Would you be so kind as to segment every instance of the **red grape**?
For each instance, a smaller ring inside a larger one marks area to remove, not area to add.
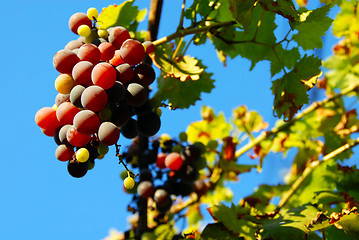
[[[74,14],[70,17],[68,24],[70,29],[73,33],[78,34],[77,31],[78,27],[82,25],[86,25],[90,27],[91,29],[92,25],[92,21],[87,17],[87,14],[80,12],[78,12]]]
[[[149,54],[153,53],[155,51],[155,47],[152,41],[147,41],[143,42],[143,45],[145,48],[146,53]]]
[[[166,167],[165,162],[165,158],[166,160],[167,154],[165,153],[160,153],[157,155],[156,166],[160,169],[165,169]]]
[[[64,144],[62,144],[58,146],[55,153],[57,159],[61,161],[66,161],[71,160],[74,154],[74,149],[71,147]]]
[[[130,35],[127,29],[121,26],[118,26],[113,28],[109,31],[109,35],[108,39],[111,44],[113,44],[116,49],[118,49],[122,46],[123,42],[130,38]]]
[[[134,75],[134,71],[132,67],[128,63],[125,63],[121,64],[116,67],[117,73],[117,81],[119,81],[123,83],[124,84],[126,84],[130,82]]]
[[[55,129],[61,125],[56,116],[56,112],[53,108],[49,107],[44,107],[37,111],[37,112],[35,115],[35,121],[37,125],[41,128],[46,130],[49,129]]]
[[[143,45],[138,41],[133,39],[127,39],[122,45],[120,49],[120,53],[121,57],[124,61],[125,62],[131,65],[136,65],[140,63],[144,58],[145,54],[145,49]]]
[[[80,60],[84,61],[88,61],[95,65],[95,64],[99,63],[101,57],[101,53],[97,46],[93,44],[88,43],[83,45],[79,48],[78,54],[77,54]]]
[[[123,59],[121,58],[119,50],[116,50],[113,57],[109,60],[109,63],[114,66],[117,66],[124,63]]]
[[[91,80],[91,73],[94,67],[93,63],[92,63],[88,61],[80,61],[74,66],[72,72],[72,76],[76,83],[76,84],[83,85],[89,85],[92,83]]]
[[[80,85],[75,85],[77,86],[73,87],[70,93],[70,100],[72,104],[79,108],[83,108],[82,104],[81,103],[81,96],[83,92],[86,88],[84,86]]]
[[[150,181],[143,181],[139,183],[137,187],[137,192],[140,197],[144,198],[148,198],[153,195],[154,191],[154,187],[152,182]]]
[[[137,74],[139,82],[138,83],[144,86],[148,86],[153,83],[156,77],[155,71],[154,70],[151,65],[144,63],[142,63],[135,67],[134,73]]]
[[[106,62],[102,62],[98,64],[93,68],[92,72],[91,77],[93,84],[94,84],[103,88],[104,89],[108,89],[112,87],[116,81],[117,75],[115,68],[110,64]]]
[[[76,114],[73,120],[73,125],[77,131],[83,134],[91,134],[97,132],[98,129],[101,123],[99,118],[97,114],[90,110],[82,110]]]
[[[64,102],[68,101],[70,96],[71,95],[67,94],[58,93],[55,98],[55,103],[57,107]]]
[[[89,143],[91,139],[91,135],[87,134],[83,134],[77,131],[74,126],[72,126],[67,130],[66,137],[67,141],[72,145],[76,147],[80,147],[84,146]]]
[[[176,152],[172,152],[168,154],[165,159],[165,163],[166,167],[170,169],[171,170],[176,171],[180,169],[183,163],[183,160],[180,154]]]
[[[104,89],[98,86],[93,85],[86,88],[83,92],[81,96],[81,102],[84,108],[91,110],[94,112],[98,112],[103,109],[106,105],[108,100],[108,97]]]
[[[63,50],[60,50],[54,55],[53,60],[53,65],[58,72],[63,73],[72,74],[72,70],[75,65],[80,61],[79,57],[73,51],[65,49],[61,49]]]
[[[104,144],[109,146],[114,144],[117,143],[118,139],[119,139],[120,131],[118,127],[114,124],[111,122],[103,122],[100,126],[98,130],[98,137],[100,141]]]
[[[79,109],[70,102],[64,102],[57,108],[56,113],[57,118],[62,125],[71,124],[73,123],[73,119],[75,115],[79,112]]]
[[[107,42],[102,42],[98,47],[101,53],[101,57],[100,60],[103,61],[108,61],[114,57],[115,53],[115,48],[111,43]]]

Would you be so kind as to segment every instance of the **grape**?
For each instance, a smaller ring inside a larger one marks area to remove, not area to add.
[[[90,160],[86,162],[88,162],[88,170],[92,170],[93,169],[95,165],[95,161],[94,160]]]
[[[101,57],[100,60],[103,61],[108,61],[114,57],[115,53],[115,48],[111,43],[107,42],[102,42],[98,47],[101,53]]]
[[[98,47],[99,47],[100,44],[106,42],[107,42],[107,40],[103,38],[98,37],[98,35],[96,35],[96,38],[91,41],[91,43]],[[97,32],[94,32],[94,36],[95,34]],[[102,56],[102,53],[101,54]]]
[[[145,103],[138,107],[132,107],[132,108],[134,112],[137,116],[140,116],[144,114],[148,113],[152,111],[152,107],[149,100],[148,99]]]
[[[56,78],[55,83],[55,89],[60,93],[65,94],[69,94],[71,90],[76,84],[74,80],[71,75],[67,74],[61,74]]]
[[[55,143],[58,145],[61,145],[62,143],[59,138],[59,133],[62,127],[63,126],[58,126],[60,127],[56,128],[56,130],[55,130],[53,135]],[[46,130],[45,128],[44,130]]]
[[[98,115],[101,121],[109,121],[111,119],[112,113],[111,109],[107,107],[103,108],[98,114]]]
[[[151,170],[147,169],[142,169],[140,173],[140,182],[147,181],[151,181],[152,183],[152,178],[153,178]],[[147,150],[149,150],[148,148]]]
[[[45,136],[53,137],[55,133],[58,128],[54,127],[53,127],[46,129],[40,128],[43,134],[47,135]]]
[[[194,188],[193,183],[187,182],[183,182],[179,181],[181,182],[176,182],[175,195],[187,196],[191,194],[193,192]]]
[[[112,103],[119,103],[125,98],[125,94],[126,90],[124,86],[121,82],[117,81],[115,81],[114,85],[110,88],[106,90],[106,92],[108,96],[108,101]]]
[[[43,129],[53,129],[58,127],[61,125],[56,116],[56,112],[53,108],[49,107],[44,107],[37,111],[37,112],[35,115],[35,121],[38,126]]]
[[[98,137],[101,142],[109,146],[114,144],[117,143],[118,139],[119,139],[120,131],[118,127],[114,124],[111,122],[103,122],[100,126],[98,130]]]
[[[198,196],[201,196],[207,193],[208,189],[208,187],[204,181],[202,180],[198,180],[194,182],[194,192],[197,193]]]
[[[87,17],[92,20],[96,20],[96,19],[98,16],[98,12],[96,8],[92,7],[88,9],[87,12]]]
[[[156,166],[160,169],[165,169],[166,167],[165,162],[165,158],[166,160],[167,154],[165,153],[160,153],[157,155]]]
[[[188,137],[186,132],[181,132],[179,135],[179,140],[182,142],[186,142]]]
[[[80,178],[86,175],[86,174],[88,170],[88,161],[87,161],[83,163],[76,161],[68,161],[68,163],[67,167],[68,171],[71,176],[76,178]]]
[[[64,144],[62,144],[58,146],[55,153],[57,159],[61,161],[67,161],[71,160],[74,154],[74,150],[73,147],[68,146]]]
[[[66,136],[67,141],[72,145],[76,147],[80,147],[84,146],[89,143],[91,139],[91,135],[87,134],[83,134],[77,131],[74,126],[70,126],[67,131]]]
[[[170,201],[171,200],[169,194],[166,190],[162,188],[158,188],[154,193],[154,201],[160,206],[166,206]]]
[[[114,122],[117,126],[121,127],[123,126],[130,120],[131,116],[131,110],[128,105],[123,103],[124,104],[121,104],[114,106],[111,107],[112,111],[112,122]],[[137,135],[137,130],[136,133]]]
[[[140,63],[144,58],[145,54],[145,49],[143,45],[138,41],[133,39],[127,39],[122,45],[120,49],[120,53],[121,57],[124,61],[125,62],[131,65],[136,65]]]
[[[140,106],[145,103],[148,98],[148,93],[146,89],[141,85],[137,83],[130,83],[127,87],[125,98],[127,103],[132,106]]]
[[[72,70],[76,63],[78,63],[80,60],[78,56],[73,51],[65,49],[61,49],[63,50],[60,50],[54,55],[53,60],[53,65],[56,70],[61,73],[66,73],[71,74],[72,72]]]
[[[200,148],[194,145],[189,145],[185,147],[182,152],[182,156],[185,161],[189,163],[193,163],[197,161],[201,158],[201,152]]]
[[[124,187],[127,189],[131,189],[135,186],[135,182],[133,178],[129,176],[125,178],[124,181]]]
[[[76,153],[76,158],[78,162],[85,162],[89,159],[90,155],[89,151],[85,148],[81,148],[77,150]]]
[[[92,71],[91,77],[93,84],[94,84],[103,88],[104,89],[108,89],[112,87],[116,81],[117,75],[115,68],[110,64],[106,62],[102,62],[95,65],[95,66]]]
[[[64,94],[58,93],[55,98],[55,103],[57,107],[64,102],[68,101],[70,96],[69,94]]]
[[[144,44],[143,45],[145,48],[146,53],[149,54],[153,53],[155,51],[155,47],[153,43],[150,41],[146,41],[142,43]]]
[[[193,166],[189,164],[182,164],[182,166],[180,170],[179,169],[180,177],[181,179],[186,182],[193,182],[198,178],[199,174],[198,170]]]
[[[85,37],[85,43],[89,44],[93,43],[99,38],[97,34],[97,30],[93,29],[95,30],[91,30],[91,32],[89,36],[87,37]]]
[[[79,26],[84,25],[86,25],[90,27],[92,26],[92,21],[88,18],[86,14],[81,12],[80,12],[73,14],[70,18],[68,24],[70,29],[73,33],[77,34],[77,30]]]
[[[121,127],[121,133],[125,138],[129,139],[136,138],[134,137],[138,136],[137,126],[137,122],[133,118],[129,118],[131,119],[125,124]]]
[[[97,150],[100,155],[104,155],[108,153],[109,149],[109,148],[108,146],[104,144],[100,144],[97,149]]]
[[[81,47],[83,44],[83,42],[81,40],[77,39],[76,40],[72,40],[67,43],[64,48],[64,49],[71,50],[77,49]]]
[[[121,64],[116,67],[117,73],[117,81],[119,81],[123,83],[124,84],[129,83],[133,77],[134,76],[134,72],[132,67],[128,63],[125,63]]]
[[[98,129],[101,123],[99,118],[97,114],[90,110],[82,110],[75,115],[73,119],[73,125],[76,130],[82,134],[91,134],[97,132]]]
[[[124,62],[121,57],[120,54],[119,50],[115,50],[114,56],[109,60],[109,63],[114,66],[117,66],[124,63]]]
[[[153,150],[147,149],[143,152],[142,158],[143,160],[146,164],[151,164],[156,162],[157,158],[157,152]]]
[[[88,42],[80,47],[77,55],[81,61],[88,61],[95,65],[100,62],[101,57],[101,53],[97,46]]]
[[[209,141],[206,146],[208,149],[213,150],[217,149],[218,145],[218,142],[215,140],[209,140]]]
[[[82,104],[81,103],[81,96],[83,92],[86,88],[84,86],[80,85],[76,85],[71,91],[69,97],[70,95],[70,100],[73,105],[79,108],[83,108]]]
[[[140,82],[137,82],[143,86],[148,86],[153,83],[156,77],[155,71],[154,70],[151,65],[144,63],[142,63],[135,67],[134,72],[136,74],[137,74],[139,81]]]
[[[81,96],[81,103],[86,109],[91,110],[94,112],[97,112],[101,110],[106,106],[108,99],[108,97],[104,89],[98,86],[88,86],[83,92]]]
[[[138,131],[143,135],[149,137],[155,135],[159,130],[161,126],[161,122],[160,118],[157,114],[153,112],[149,112],[142,115],[138,116],[137,125]]]
[[[172,148],[172,152],[174,152],[181,153],[182,149],[182,146],[178,144],[176,146],[175,144]]]
[[[170,169],[171,170],[175,171],[180,169],[183,163],[183,160],[180,154],[175,152],[171,152],[166,156],[165,163],[166,167]]]
[[[108,39],[111,44],[113,44],[116,49],[120,49],[121,45],[122,47],[123,42],[130,38],[130,35],[126,28],[125,28],[121,26],[118,26],[113,28],[109,31],[109,35]]]
[[[137,191],[138,195],[143,198],[148,198],[153,195],[154,191],[154,187],[152,182],[147,180],[145,181],[143,181],[138,184]]]
[[[92,83],[91,80],[91,73],[94,67],[93,63],[92,63],[88,61],[80,61],[74,66],[72,72],[72,76],[76,84],[83,85],[88,85]]]
[[[89,26],[85,25],[80,25],[77,30],[77,34],[83,37],[87,37],[90,36],[91,32],[91,28]]]
[[[57,118],[62,125],[71,124],[73,124],[73,120],[75,115],[79,112],[79,109],[70,102],[63,102],[57,109],[56,114]]]
[[[97,32],[98,36],[102,38],[108,38],[109,34],[107,30],[103,29],[98,29]]]
[[[59,132],[58,135],[59,141],[63,144],[70,146],[72,146],[67,140],[66,136],[68,129],[73,125],[65,125],[61,127]]]

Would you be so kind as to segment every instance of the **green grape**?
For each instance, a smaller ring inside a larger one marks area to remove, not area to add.
[[[97,33],[100,38],[107,38],[109,35],[108,31],[104,29],[101,29],[97,30]]]
[[[141,236],[141,240],[154,240],[156,239],[156,235],[152,232],[144,232]]]
[[[179,135],[179,140],[182,142],[188,141],[187,140],[188,137],[186,132],[181,132]]]
[[[201,150],[201,154],[202,153],[206,152],[206,148],[204,144],[201,142],[196,142],[192,144],[196,146]]]
[[[108,121],[110,120],[112,115],[112,110],[111,112],[110,108],[106,107],[102,109],[99,113],[99,118],[103,121]]]
[[[83,36],[81,37],[86,37],[90,36],[91,32],[91,28],[89,26],[85,25],[82,25],[78,27],[77,31],[78,35]]]
[[[182,150],[182,146],[180,145],[176,145],[172,147],[172,152],[175,152],[180,153]]]
[[[207,148],[213,150],[217,149],[218,145],[218,142],[215,140],[210,140],[207,144]]]
[[[89,158],[90,155],[88,150],[85,148],[80,148],[80,149],[76,151],[76,158],[78,162],[86,162]]]
[[[88,170],[92,170],[94,167],[95,166],[95,162],[93,161],[89,161],[88,164]]]
[[[98,10],[96,8],[92,7],[88,9],[87,12],[87,17],[92,20],[95,20],[98,16]]]
[[[135,182],[133,178],[129,175],[129,174],[128,172],[128,178],[127,176],[124,180],[124,187],[127,189],[131,189],[135,186]]]
[[[156,110],[155,111],[158,116],[161,117],[162,113],[162,112],[161,108],[156,108]]]
[[[100,155],[104,155],[108,153],[109,149],[109,148],[108,146],[104,144],[100,144],[97,149],[97,150]]]
[[[97,158],[97,159],[101,159],[100,160],[104,158],[105,155],[101,155],[101,153]]]

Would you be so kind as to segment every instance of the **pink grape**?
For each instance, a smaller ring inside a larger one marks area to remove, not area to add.
[[[90,110],[82,110],[75,115],[73,121],[73,125],[77,131],[83,134],[91,134],[97,132],[98,129],[101,123],[99,118],[97,114]]]
[[[180,154],[176,152],[172,152],[168,154],[165,159],[165,163],[166,167],[170,169],[171,170],[176,171],[180,169],[183,163],[183,160]]]
[[[80,12],[78,12],[74,14],[70,17],[68,24],[70,29],[73,33],[78,34],[77,31],[78,27],[82,25],[86,25],[90,27],[91,29],[92,25],[92,21],[87,17],[87,14]]]
[[[111,44],[113,44],[116,49],[118,49],[122,46],[123,42],[130,38],[130,35],[127,29],[121,26],[118,26],[113,28],[109,31],[109,35],[108,39]]]
[[[71,147],[64,144],[62,144],[58,146],[55,153],[57,159],[64,162],[64,161],[68,161],[68,160],[72,159],[72,158],[74,154],[74,149]]]
[[[117,143],[118,139],[119,139],[120,131],[118,127],[114,124],[111,122],[103,122],[100,126],[98,130],[98,137],[100,141],[104,144],[109,146],[114,144]]]
[[[94,66],[93,71],[92,69],[91,77],[93,84],[94,84],[103,88],[104,89],[108,89],[112,87],[116,81],[117,75],[115,68],[110,64],[106,62],[101,62]]]
[[[72,76],[76,83],[76,84],[83,85],[91,85],[91,73],[94,67],[94,64],[88,61],[80,61],[74,66],[72,72]]]

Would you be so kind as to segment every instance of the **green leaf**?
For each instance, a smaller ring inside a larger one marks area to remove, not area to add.
[[[111,27],[118,26],[122,26],[126,28],[130,28],[131,24],[136,21],[138,22],[143,20],[146,14],[146,10],[138,10],[138,6],[133,6],[134,0],[128,0],[119,5],[110,5],[102,10],[98,17],[97,21],[99,29],[107,29]]]
[[[273,12],[289,20],[290,24],[293,22],[297,21],[299,18],[298,14],[292,1],[284,0],[279,0],[275,1],[269,0],[261,0],[260,3],[263,7],[265,10]]]
[[[283,48],[282,44],[277,44],[274,50],[273,57],[271,57],[271,69],[270,69],[272,77],[283,70],[284,68],[288,69],[292,69],[294,67],[298,60],[300,60],[301,56],[299,52],[299,49],[295,47],[289,50]]]
[[[298,34],[293,35],[293,39],[305,50],[313,49],[318,48],[323,48],[323,43],[321,38],[330,27],[333,20],[327,16],[328,13],[332,5],[325,5],[321,7],[312,11],[302,13],[301,18],[305,18],[305,20],[298,23],[295,28],[298,30]]]
[[[353,213],[351,214],[342,216],[338,222],[336,224],[340,226],[344,231],[347,234],[355,239],[359,239],[359,217],[357,214]]]
[[[321,60],[313,56],[309,56],[305,55],[295,66],[290,72],[286,74],[281,78],[274,81],[271,88],[272,92],[275,96],[274,103],[274,108],[279,118],[283,116],[287,120],[292,119],[297,111],[300,110],[303,105],[309,103],[309,98],[307,92],[307,88],[303,81],[317,76],[321,73],[320,67],[321,65]]]
[[[208,240],[223,240],[221,239],[230,240],[244,240],[244,238],[240,237],[231,236],[231,235],[225,228],[221,223],[214,223],[212,224],[207,224],[207,226],[206,226],[201,234],[201,239]]]
[[[243,26],[244,31],[248,31],[251,22],[250,19],[253,7],[254,7],[255,1],[253,0],[229,0],[230,5],[230,9],[232,13],[235,20]]]

